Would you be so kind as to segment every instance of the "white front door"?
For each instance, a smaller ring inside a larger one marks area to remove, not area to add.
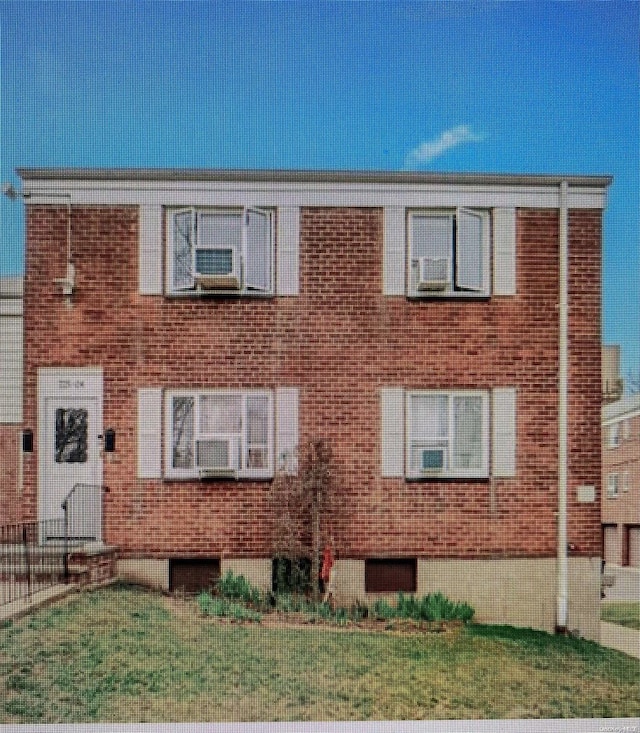
[[[69,538],[88,540],[102,540],[102,459],[101,455],[102,411],[102,373],[94,369],[42,369],[38,374],[39,394],[39,521],[48,521],[43,525],[41,535],[43,540],[64,537],[64,503],[67,499],[67,529]]]

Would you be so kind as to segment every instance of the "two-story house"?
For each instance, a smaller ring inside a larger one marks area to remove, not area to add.
[[[602,519],[604,539],[604,557],[607,562],[616,565],[640,568],[640,395],[632,395],[604,407],[602,411],[602,459],[603,467]]]
[[[26,213],[24,428],[34,430],[33,451],[24,454],[24,516],[46,518],[60,513],[59,504],[74,484],[109,486],[109,493],[86,498],[86,523],[77,532],[119,546],[121,575],[171,588],[178,574],[204,566],[213,572],[233,569],[265,588],[271,584],[273,507],[268,492],[277,471],[296,471],[296,448],[320,437],[331,446],[337,499],[328,522],[336,544],[337,595],[344,602],[400,590],[422,593],[438,591],[475,605],[478,619],[547,629],[568,628],[597,639],[600,580],[600,255],[607,177],[283,171],[20,169]]]

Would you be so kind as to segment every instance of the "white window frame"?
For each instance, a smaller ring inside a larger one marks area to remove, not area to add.
[[[489,477],[489,454],[491,429],[490,418],[490,392],[482,390],[407,390],[405,397],[405,477],[410,480],[431,479],[469,479],[473,478],[482,479]],[[448,434],[446,440],[445,466],[442,471],[414,472],[411,467],[411,447],[414,442],[431,443],[429,439],[411,435],[412,412],[412,399],[420,396],[431,397],[448,397]],[[452,468],[452,459],[455,441],[452,405],[456,397],[470,398],[479,397],[482,401],[482,434],[481,461],[479,468]]]
[[[197,440],[207,437],[199,431],[200,420],[199,405],[201,396],[240,397],[242,405],[241,433],[227,434],[231,437],[237,436],[240,443],[241,465],[234,474],[237,479],[271,479],[274,474],[274,431],[275,415],[274,396],[272,390],[256,389],[241,390],[229,389],[176,389],[165,391],[164,398],[165,423],[164,476],[169,479],[200,479],[200,473],[195,460],[195,446]],[[190,468],[174,468],[173,463],[173,399],[180,398],[194,398],[194,466]],[[248,421],[247,416],[247,399],[256,396],[268,398],[267,466],[263,468],[247,468],[248,445],[247,440]]]
[[[608,448],[615,448],[619,447],[620,443],[620,422],[615,422],[609,425],[608,432]]]
[[[407,211],[407,246],[406,269],[406,289],[407,297],[414,299],[435,298],[488,298],[491,294],[491,218],[489,209],[474,209],[463,207],[458,207],[454,209],[412,209]],[[414,286],[415,277],[414,273],[419,266],[420,255],[414,254],[414,219],[420,217],[441,217],[452,221],[452,230],[455,222],[456,226],[452,234],[452,240],[450,258],[450,286],[442,290],[421,290]],[[479,257],[482,270],[482,282],[480,288],[463,288],[457,285],[457,253],[461,248],[459,242],[459,228],[457,224],[463,214],[479,218],[481,225],[481,250]]]
[[[616,471],[615,473],[609,473],[607,479],[607,498],[612,499],[618,498],[619,494],[619,475]]]
[[[626,441],[631,438],[631,418],[627,418],[622,421],[622,439]]]
[[[275,268],[276,264],[275,251],[275,218],[273,209],[256,207],[195,207],[167,208],[166,219],[167,224],[166,275],[165,287],[168,294],[175,296],[184,296],[205,295],[210,296],[221,295],[270,296],[274,294]],[[239,265],[240,288],[221,288],[201,290],[194,286],[177,289],[174,285],[174,253],[176,245],[174,220],[177,215],[191,212],[194,222],[193,235],[196,239],[196,244],[192,250],[192,258],[195,258],[195,251],[198,246],[197,238],[198,234],[197,219],[203,215],[234,215],[241,219],[241,240],[240,255],[241,261]],[[269,283],[266,289],[251,287],[247,282],[246,274],[247,268],[247,262],[248,216],[252,211],[268,217],[269,227]]]

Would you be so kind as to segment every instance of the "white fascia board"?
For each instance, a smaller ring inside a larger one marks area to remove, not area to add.
[[[397,206],[414,207],[457,207],[484,208],[503,207],[558,208],[558,186],[536,184],[466,183],[329,182],[235,181],[93,180],[29,178],[25,183],[26,204],[44,204],[65,205],[69,199],[72,205],[112,205],[229,206],[237,205],[270,207],[285,206],[340,206],[369,207]],[[569,186],[568,203],[570,208],[604,209],[606,205],[606,186]]]

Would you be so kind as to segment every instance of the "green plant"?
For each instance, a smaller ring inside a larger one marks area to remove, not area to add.
[[[374,617],[379,620],[389,620],[397,616],[396,611],[385,599],[379,599],[374,602],[372,612]]]
[[[343,607],[338,607],[335,611],[333,615],[334,621],[340,626],[344,626],[348,624],[350,619],[349,614],[347,609]]]
[[[475,613],[473,607],[466,603],[454,602],[439,592],[427,595],[419,599],[414,596],[398,592],[395,606],[391,606],[386,600],[380,599],[375,602],[372,611],[374,617],[380,620],[387,620],[395,618],[402,618],[432,622],[453,621],[461,621],[466,623],[472,620]]]
[[[226,574],[219,579],[216,584],[216,589],[219,595],[223,597],[242,601],[245,603],[249,603],[258,591],[249,583],[243,575],[235,575],[230,569]]]
[[[453,620],[455,615],[453,603],[441,593],[436,593],[425,596],[420,604],[420,617],[428,621],[438,621]]]
[[[238,621],[247,621],[260,622],[262,617],[260,613],[241,604],[230,600],[224,597],[213,597],[209,593],[203,592],[197,597],[197,601],[201,614],[205,616],[222,617],[231,618]]]

